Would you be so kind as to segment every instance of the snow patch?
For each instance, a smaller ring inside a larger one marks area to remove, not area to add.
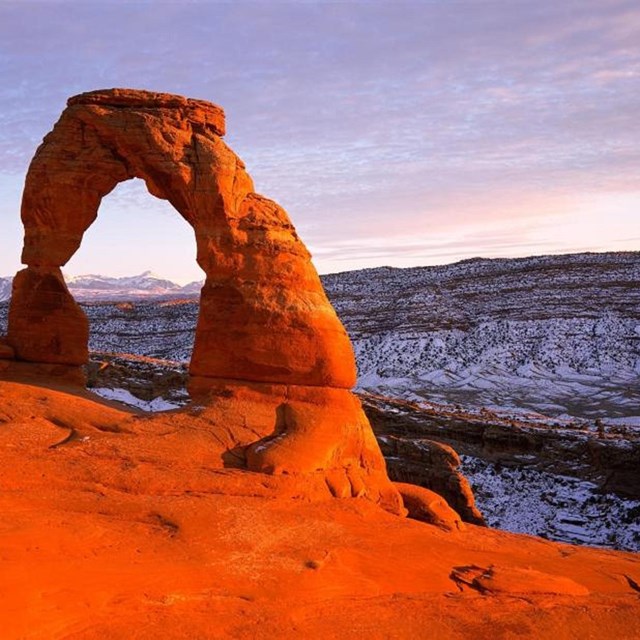
[[[167,401],[159,396],[150,401],[146,401],[136,397],[127,390],[119,388],[115,389],[107,388],[92,388],[92,392],[106,399],[113,400],[141,409],[148,412],[158,412],[171,410],[179,408],[181,405]]]
[[[469,456],[461,455],[461,470],[471,484],[478,507],[485,517],[489,526],[513,532],[540,536],[562,542],[600,546],[632,551],[640,551],[640,500],[625,499],[613,493],[600,493],[596,484],[575,478],[553,474],[523,467],[510,467],[502,466]]]

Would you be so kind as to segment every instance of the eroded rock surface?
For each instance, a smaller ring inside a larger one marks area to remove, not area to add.
[[[49,267],[33,266],[18,272],[13,282],[11,307],[9,311],[10,343],[20,360],[54,364],[81,365],[88,360],[88,351],[89,324],[85,314],[69,293],[59,267]]]
[[[0,380],[0,508],[0,585],[2,638],[141,638],[280,638],[412,638],[431,637],[446,640],[522,637],[553,640],[598,637],[640,638],[638,586],[640,571],[637,554],[570,546],[470,525],[452,534],[436,526],[394,516],[374,506],[374,500],[333,498],[323,473],[262,475],[239,468],[243,445],[273,431],[273,409],[284,400],[262,385],[221,385],[217,401],[185,411],[148,415],[118,407],[76,388],[61,390]],[[292,402],[296,411],[306,403],[299,397]]]
[[[479,525],[485,525],[484,517],[475,504],[473,492],[467,480],[460,470],[461,461],[456,451],[449,445],[422,437],[414,432],[404,419],[404,414],[399,411],[385,411],[384,402],[378,402],[376,396],[362,395],[364,402],[364,409],[378,437],[382,451],[386,459],[389,476],[396,484],[403,483],[419,486],[441,496],[461,517],[463,521]]]
[[[433,491],[417,485],[395,482],[395,486],[401,494],[405,508],[407,508],[409,517],[418,520],[432,524],[448,531],[464,530],[465,526],[460,516],[447,502],[443,497]]]

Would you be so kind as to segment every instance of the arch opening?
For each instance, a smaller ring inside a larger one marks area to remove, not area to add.
[[[87,387],[102,396],[148,411],[160,411],[176,408],[188,402],[187,374],[192,352],[204,274],[195,261],[195,242],[193,230],[167,201],[152,196],[143,181],[135,178],[118,184],[100,203],[96,219],[84,234],[81,246],[64,268],[65,278],[70,292],[88,318],[89,328],[88,342]]]
[[[204,279],[205,274],[196,261],[195,238],[193,229],[167,200],[161,199],[150,194],[143,180],[134,178],[118,184],[100,203],[96,218],[84,234],[81,246],[64,267],[64,273],[78,276],[93,273],[106,276],[119,277],[133,276],[150,271],[181,285]]]

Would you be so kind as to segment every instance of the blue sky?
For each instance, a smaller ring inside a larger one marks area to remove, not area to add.
[[[626,250],[640,247],[640,4],[614,0],[523,0],[411,2],[93,2],[0,2],[0,275],[10,275],[20,267],[20,199],[25,172],[36,147],[58,117],[69,96],[92,89],[119,86],[178,93],[219,103],[227,111],[227,141],[244,160],[260,192],[284,205],[311,251],[320,273],[371,266],[437,264],[473,256],[514,256],[588,250]],[[148,269],[184,282],[200,278],[191,229],[167,204],[147,194],[141,182],[122,183],[105,199],[81,249],[65,268],[68,273],[132,274]]]

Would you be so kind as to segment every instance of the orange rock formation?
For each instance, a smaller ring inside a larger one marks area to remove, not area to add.
[[[275,400],[260,387],[219,388],[219,403],[151,416],[124,409],[81,390],[47,388],[24,382],[0,382],[0,636],[4,640],[207,639],[327,638],[364,640],[434,638],[440,640],[533,638],[537,639],[640,638],[640,562],[639,555],[570,546],[470,525],[448,532],[441,527],[450,520],[437,503],[429,505],[439,527],[393,515],[365,499],[334,499],[322,473],[266,475],[235,467],[239,445],[256,437],[251,431],[271,414]],[[226,427],[247,422],[235,435]]]
[[[359,402],[349,390],[356,376],[351,345],[285,212],[274,203],[256,195],[241,162],[220,139],[225,130],[222,111],[210,103],[139,91],[109,90],[75,96],[34,157],[26,181],[22,214],[25,227],[24,270],[15,278],[8,339],[0,342],[0,510],[0,635],[3,639],[222,638],[554,638],[611,637],[640,637],[640,563],[635,555],[576,548],[462,524],[458,515],[434,492],[389,482],[381,453]],[[100,399],[69,379],[87,359],[87,320],[65,287],[60,269],[77,249],[103,198],[122,179],[143,178],[152,194],[168,199],[195,229],[199,263],[207,274],[191,368],[191,406],[150,416]],[[426,522],[404,520],[403,498],[412,515]]]
[[[256,193],[242,162],[221,139],[225,129],[223,110],[213,104],[172,95],[122,89],[89,92],[73,98],[33,158],[26,179],[22,207],[25,236],[22,260],[28,266],[15,277],[9,316],[8,342],[19,361],[74,366],[87,363],[88,322],[66,287],[60,269],[78,249],[84,233],[96,218],[101,199],[120,182],[136,177],[144,179],[151,194],[169,201],[195,230],[198,262],[206,274],[190,370],[200,398],[206,397],[206,388],[244,380],[262,384],[262,396],[269,399],[268,427],[261,425],[251,440],[244,440],[243,460],[249,469],[275,473],[304,473],[322,470],[335,494],[374,495],[395,513],[402,510],[400,498],[386,476],[383,459],[358,402],[348,390],[355,384],[356,366],[349,338],[325,294],[309,254],[282,207]]]
[[[222,140],[226,125],[222,109],[210,103],[171,95],[123,89],[88,92],[70,99],[64,112],[35,154],[27,174],[22,206],[25,239],[22,260],[29,267],[15,280],[8,335],[20,360],[83,365],[87,358],[87,322],[64,285],[59,271],[80,247],[83,235],[96,218],[101,199],[118,184],[135,177],[143,179],[152,195],[169,201],[194,229],[197,243],[197,260],[206,275],[191,367],[192,375],[256,381],[349,388],[355,383],[355,362],[348,337],[326,297],[310,257],[283,208],[256,193],[242,162]]]

